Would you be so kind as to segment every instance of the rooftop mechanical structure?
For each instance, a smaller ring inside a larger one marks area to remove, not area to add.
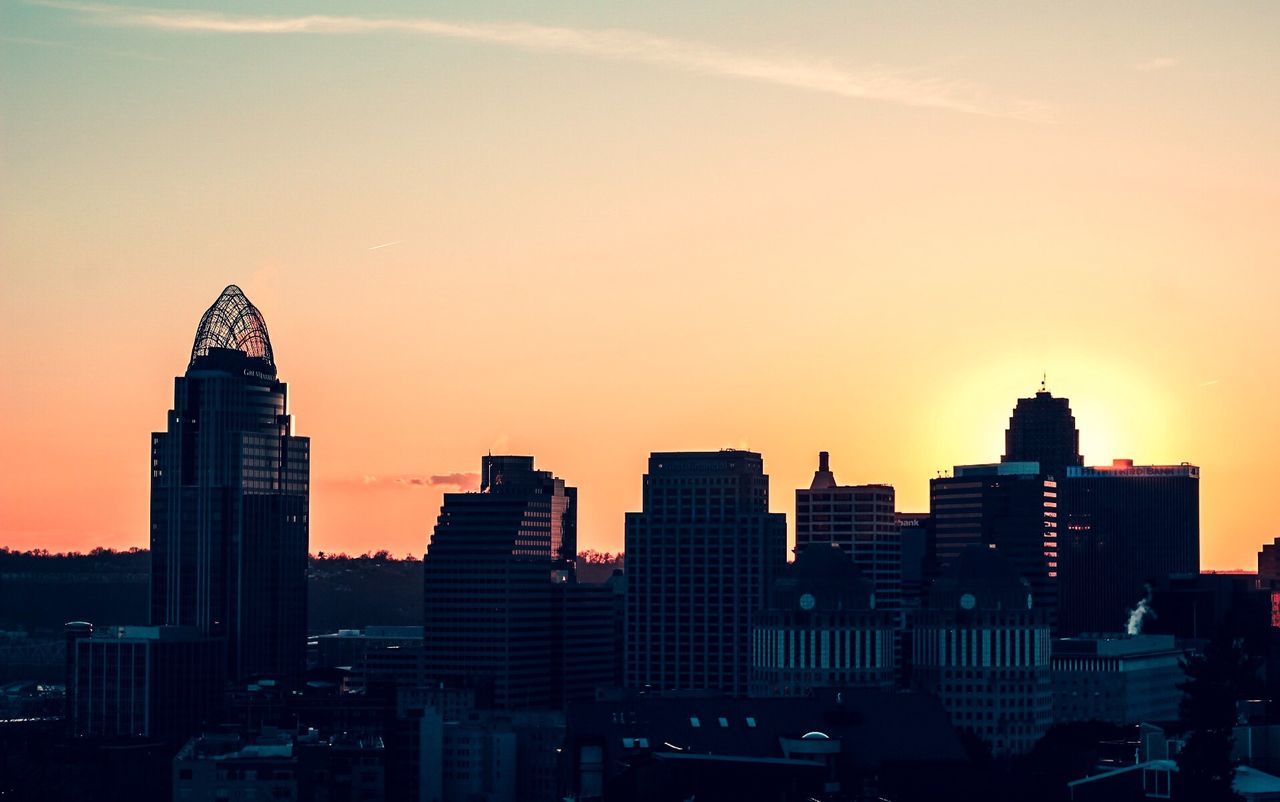
[[[195,365],[198,358],[209,355],[212,349],[229,349],[239,351],[250,357],[261,359],[270,367],[275,368],[272,347],[264,317],[236,284],[227,286],[212,305],[205,311],[199,323],[192,348],[189,368]]]

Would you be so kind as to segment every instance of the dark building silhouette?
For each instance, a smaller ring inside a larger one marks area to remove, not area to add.
[[[620,635],[624,598],[616,582],[592,584],[579,581],[571,573],[565,581],[553,583],[554,623],[552,645],[555,664],[552,676],[552,690],[557,708],[568,702],[592,699],[600,687],[618,687],[622,686],[621,667],[622,645]]]
[[[717,452],[653,452],[643,483],[643,511],[626,514],[626,685],[636,688],[713,690],[743,696],[748,689],[752,616],[767,604],[768,592],[786,558],[786,516],[768,512],[768,483],[760,453],[726,450]]]
[[[71,681],[67,689],[72,734],[77,737],[109,740],[132,739],[169,739],[186,737],[211,720],[225,680],[224,647],[220,640],[206,636],[193,627],[124,627],[103,628],[89,636],[80,636],[67,641],[73,649]]]
[[[996,755],[1020,754],[1030,750],[1051,726],[1053,709],[1050,663],[1050,630],[1045,614],[1036,607],[1029,583],[996,548],[976,545],[967,547],[932,586],[928,606],[920,614],[913,633],[913,682],[916,687],[939,695],[955,726],[985,739]]]
[[[1273,542],[1264,544],[1258,553],[1257,572],[1259,578],[1268,581],[1280,581],[1280,538],[1276,538]]]
[[[559,586],[575,584],[572,561],[576,553],[576,490],[548,471],[536,470],[532,456],[487,456],[483,458],[479,492],[446,494],[424,562],[424,616],[423,669],[428,680],[466,680],[487,685],[492,704],[501,708],[538,708],[562,706],[566,696],[580,695],[614,682],[614,602],[611,590]]]
[[[1008,463],[956,466],[952,476],[930,480],[931,530],[934,537],[934,576],[942,572],[967,548],[974,545],[995,546],[1029,582],[1038,609],[1043,610],[1052,625],[1059,604],[1057,596],[1058,485],[1043,474],[1038,463]]]
[[[903,609],[909,613],[922,605],[927,586],[928,564],[937,548],[933,534],[932,516],[928,513],[896,512],[895,516],[901,543],[901,566]]]
[[[274,357],[264,318],[238,287],[228,286],[200,320],[186,373],[175,380],[174,407],[169,413],[167,431],[152,434],[151,547],[151,622],[155,625],[194,626],[205,635],[226,637],[229,675],[235,680],[257,675],[296,677],[305,667],[309,484],[309,439],[293,435],[285,384],[277,379]]]
[[[1059,531],[1059,630],[1064,635],[1118,630],[1126,625],[1129,612],[1151,591],[1148,586],[1169,575],[1199,573],[1199,469],[1194,466],[1135,466],[1131,460],[1117,460],[1109,467],[1069,468],[1066,478],[1059,486],[1066,523]]]
[[[1043,388],[1032,397],[1019,399],[1013,411],[1005,437],[1006,447],[1001,462],[1037,462],[1048,476],[1060,478],[1066,467],[1083,465],[1083,459],[1079,452],[1079,435],[1068,399],[1053,396]]]
[[[897,613],[880,609],[878,595],[847,554],[832,544],[813,544],[799,552],[795,561],[787,566],[773,585],[769,605],[756,616],[752,639],[752,668],[750,694],[757,697],[806,695],[817,688],[870,686],[891,688],[895,681],[895,641],[897,633]]]
[[[868,688],[822,691],[810,697],[733,699],[712,695],[637,695],[576,705],[569,708],[562,757],[565,776],[558,799],[652,802],[841,799],[890,799],[900,802],[952,799],[970,778],[964,747],[937,700],[930,695]]]
[[[1120,725],[1177,720],[1182,693],[1178,686],[1187,680],[1179,663],[1184,654],[1171,635],[1110,633],[1055,640],[1052,645],[1054,723],[1104,721]]]
[[[893,486],[882,484],[840,486],[830,468],[828,452],[820,452],[818,469],[809,489],[796,489],[796,549],[798,554],[812,544],[837,546],[848,555],[861,573],[873,585],[878,608],[900,616],[903,604],[901,532],[895,516],[895,492]]]

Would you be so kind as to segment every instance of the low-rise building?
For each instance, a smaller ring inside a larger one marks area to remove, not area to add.
[[[898,613],[881,609],[872,583],[863,577],[848,554],[834,544],[817,542],[798,552],[796,561],[788,565],[773,585],[768,606],[756,615],[751,642],[752,668],[749,690],[752,696],[799,696],[824,687],[892,687],[895,681],[895,641]]]
[[[70,639],[68,705],[72,735],[82,738],[185,738],[200,728],[215,711],[225,678],[225,641],[203,635],[193,626],[125,626],[99,629],[90,636]]]
[[[1178,686],[1185,678],[1179,663],[1182,654],[1171,635],[1131,635],[1116,633],[1091,635],[1060,639],[1053,642],[1051,660],[1054,699],[1053,706],[1055,723],[1102,721],[1123,725],[1151,721],[1169,721],[1177,719],[1182,693]]]
[[[381,737],[344,733],[325,736],[312,729],[300,734],[268,727],[252,738],[239,734],[207,734],[191,739],[173,760],[173,799],[177,802],[234,802],[254,800],[315,800],[319,802],[381,802],[386,799],[385,752]]]

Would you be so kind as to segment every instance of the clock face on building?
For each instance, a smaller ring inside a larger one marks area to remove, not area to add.
[[[965,593],[960,598],[960,606],[966,610],[972,610],[976,605],[976,599],[974,595],[970,593]]]
[[[804,610],[812,610],[815,605],[815,599],[813,595],[808,593],[800,595],[799,602],[799,606]]]

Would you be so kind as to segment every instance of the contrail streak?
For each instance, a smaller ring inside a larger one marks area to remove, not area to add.
[[[1050,110],[1045,104],[994,98],[986,89],[963,81],[914,75],[908,72],[881,67],[853,70],[809,58],[740,54],[711,45],[619,29],[585,29],[537,25],[519,22],[457,22],[423,17],[397,18],[315,15],[284,17],[224,14],[204,11],[122,7],[43,0],[30,0],[36,4],[78,12],[101,24],[179,32],[202,32],[224,34],[352,34],[394,32],[512,47],[529,51],[563,53],[610,60],[648,64],[697,73],[737,78],[847,98],[1041,122],[1049,120]]]

